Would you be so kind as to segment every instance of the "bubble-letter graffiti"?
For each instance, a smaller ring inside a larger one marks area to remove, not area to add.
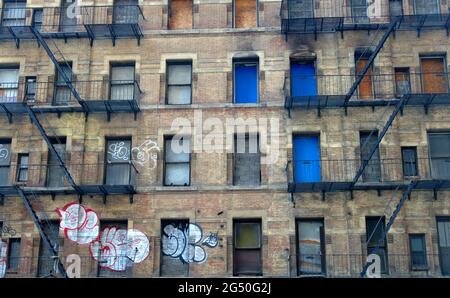
[[[371,264],[367,267],[366,275],[369,278],[380,278],[381,276],[381,260],[379,255],[375,254],[370,254],[367,258],[367,263]]]
[[[97,239],[99,232],[99,220],[97,215],[92,209],[88,209],[81,205],[76,202],[71,202],[63,207],[62,209],[57,208],[57,212],[60,218],[60,229],[63,230],[66,237],[68,239],[79,244],[88,244]]]
[[[153,169],[156,167],[157,163],[158,152],[160,152],[160,148],[158,147],[157,143],[149,139],[140,145],[140,146],[132,148],[132,152],[133,156],[135,162],[142,166],[143,166],[148,163],[150,163],[150,168]]]
[[[121,160],[128,161],[129,159],[129,149],[125,146],[125,142],[121,141],[119,142],[111,143],[108,149],[108,153],[111,157],[112,159],[117,160]]]

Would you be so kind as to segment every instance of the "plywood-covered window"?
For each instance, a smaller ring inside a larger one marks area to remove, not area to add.
[[[358,94],[360,99],[372,99],[374,96],[374,91],[372,70],[372,66],[370,66],[358,87]],[[359,76],[362,72],[366,65],[368,64],[370,55],[371,53],[367,51],[357,52],[356,51],[355,56],[356,75]]]
[[[190,154],[191,150],[190,145],[190,138],[185,136],[176,140],[174,137],[167,137],[164,144],[165,148],[165,165],[164,169],[165,173],[164,178],[164,185],[169,186],[186,186],[190,185],[190,169],[191,165],[190,162],[191,158]]]
[[[261,220],[234,220],[234,230],[233,241],[234,247],[233,264],[234,262],[233,271],[234,275],[262,275],[262,243]]]
[[[421,57],[420,62],[421,60],[422,84],[423,93],[431,94],[448,93],[448,81],[446,72],[445,57],[441,56],[432,56],[428,57]]]
[[[9,185],[9,174],[10,170],[11,154],[11,141],[10,139],[8,140],[0,140],[0,186],[5,186]]]
[[[233,178],[234,185],[259,185],[261,180],[261,169],[260,158],[259,139],[257,134],[235,134],[235,144],[234,167],[234,180]]]
[[[254,28],[258,26],[258,0],[234,0],[233,4],[234,6],[234,28]]]
[[[169,22],[168,26],[170,30],[179,29],[191,29],[193,26],[193,0],[169,0]]]

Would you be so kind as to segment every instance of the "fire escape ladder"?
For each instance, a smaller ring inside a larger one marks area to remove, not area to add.
[[[390,229],[394,223],[398,215],[407,199],[409,198],[411,193],[416,186],[417,185],[417,181],[411,181],[411,182],[403,193],[401,198],[390,218],[383,235],[381,235],[380,239],[378,239],[376,247],[369,252],[368,250],[368,254],[377,254],[380,248],[380,247],[387,237],[388,233]],[[370,265],[367,261],[360,274],[360,277],[364,277],[366,275],[367,271],[367,270]]]
[[[84,114],[89,114],[89,109],[87,105],[84,101],[80,96],[72,82],[71,78],[69,78],[67,74],[60,65],[62,64],[66,67],[72,71],[72,69],[70,65],[64,57],[64,56],[57,46],[53,40],[54,49],[55,47],[54,53],[50,48],[50,47],[43,37],[39,31],[32,27],[30,29],[40,45],[44,48],[47,54],[52,61],[56,68],[59,74],[63,79],[72,94],[83,109]]]
[[[356,80],[353,84],[346,96],[344,102],[344,106],[346,110],[350,99],[356,91],[368,71],[372,66],[375,59],[385,44],[391,33],[395,31],[396,28],[399,21],[399,19],[397,19],[391,23],[379,42],[378,43],[374,51],[369,58],[368,61],[362,70],[358,75],[357,79]]]
[[[27,111],[30,117],[32,122],[38,129],[42,136],[46,142],[51,152],[55,155],[57,159],[61,169],[62,169],[65,176],[65,177],[69,183],[75,190],[78,194],[80,197],[83,193],[82,191],[75,182],[65,164],[63,160],[56,150],[49,137],[45,130],[38,119],[34,111],[28,106],[27,107]]]
[[[58,257],[58,250],[57,246],[52,245],[51,241],[44,228],[42,222],[39,217],[35,211],[31,202],[27,195],[20,187],[17,187],[17,190],[20,195],[25,206],[27,210],[31,216],[39,232],[41,239],[51,254],[55,259],[57,263],[58,272],[61,273],[64,278],[68,277],[64,266],[61,261]]]
[[[360,167],[351,184],[350,189],[352,189],[364,172],[365,169],[378,148],[383,138],[392,124],[394,120],[398,114],[402,109],[405,103],[408,99],[406,98],[402,98],[396,105],[393,111],[388,120],[385,124],[383,128],[383,129],[378,137],[376,142],[372,147],[369,152],[369,155],[365,158],[363,159]]]

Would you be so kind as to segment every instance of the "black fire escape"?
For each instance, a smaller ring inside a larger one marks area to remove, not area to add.
[[[80,203],[85,195],[101,195],[105,204],[107,196],[117,194],[124,194],[129,195],[131,204],[136,193],[135,183],[137,171],[130,163],[130,182],[126,185],[110,185],[105,183],[93,184],[77,183],[71,173],[63,158],[55,147],[52,141],[59,138],[51,126],[44,128],[38,115],[47,122],[46,113],[56,113],[59,117],[62,113],[83,112],[87,122],[89,113],[106,113],[109,122],[112,113],[133,113],[135,119],[140,110],[138,102],[141,91],[138,84],[134,82],[133,97],[125,100],[113,100],[109,98],[84,98],[77,89],[78,82],[74,82],[66,72],[68,69],[71,74],[71,66],[57,46],[56,40],[61,39],[67,42],[68,38],[87,39],[92,47],[95,39],[111,39],[114,47],[117,39],[136,38],[138,46],[143,35],[139,22],[144,18],[140,5],[115,5],[113,6],[81,6],[76,13],[76,17],[70,20],[64,15],[66,11],[62,8],[42,8],[41,25],[27,23],[25,17],[33,15],[33,9],[25,8],[4,9],[1,14],[3,18],[0,24],[0,42],[13,41],[18,49],[22,40],[36,41],[45,51],[54,65],[59,75],[75,101],[75,105],[65,106],[56,105],[47,107],[38,105],[30,105],[24,98],[24,102],[12,101],[0,102],[0,114],[6,115],[11,125],[14,115],[28,115],[31,121],[38,130],[48,146],[49,150],[56,158],[67,187],[31,187],[18,185],[10,186],[0,186],[0,195],[2,199],[6,196],[17,196],[21,197],[40,234],[41,238],[51,255],[55,258],[58,272],[64,277],[68,277],[63,265],[59,259],[57,247],[53,246],[43,226],[43,218],[37,214],[45,214],[44,210],[35,210],[34,205],[39,195],[50,195],[54,198],[58,194],[77,194]],[[5,21],[6,15],[9,19],[10,23]]]

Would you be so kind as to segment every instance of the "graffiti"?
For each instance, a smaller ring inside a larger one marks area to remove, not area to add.
[[[151,169],[155,168],[157,164],[157,159],[158,153],[156,152],[150,152],[153,150],[160,152],[160,148],[158,147],[157,143],[149,139],[140,145],[140,146],[132,148],[132,151],[134,159],[139,165],[144,166],[146,163],[151,162]]]
[[[60,229],[63,230],[66,237],[68,239],[79,244],[88,244],[95,240],[98,236],[99,232],[99,220],[97,215],[92,209],[88,209],[81,205],[76,202],[71,202],[65,206],[61,209],[57,208],[56,211],[60,218]]]
[[[0,278],[1,278],[5,277],[7,264],[6,265],[7,259],[6,261],[7,255],[7,244],[0,239]]]
[[[5,224],[2,229],[2,233],[4,234],[8,234],[12,236],[15,236],[17,232],[16,231],[15,229],[10,226]]]
[[[217,246],[218,244],[218,232],[214,233],[212,231],[209,236],[205,238],[202,242],[202,245],[205,245],[211,248],[213,248]]]
[[[129,150],[125,145],[125,143],[121,141],[122,142],[117,142],[110,145],[108,149],[108,153],[113,159],[118,160],[123,160],[128,161],[129,159]]]
[[[6,149],[3,144],[0,144],[0,159],[7,159],[9,155],[9,151],[7,147]]]
[[[92,257],[99,262],[100,267],[109,269],[113,271],[125,271],[127,267],[134,263],[140,263],[149,255],[149,242],[145,234],[135,229],[126,230],[126,229],[115,227],[108,227],[103,229],[99,238],[90,244],[90,252]]]
[[[185,263],[194,263],[192,262],[200,263],[205,262],[207,258],[207,251],[200,245],[204,245],[212,248],[217,246],[218,242],[217,233],[212,233],[202,241],[203,235],[201,227],[192,223],[184,227],[174,224],[168,224],[163,228],[162,245],[162,253],[173,258],[178,258]]]

